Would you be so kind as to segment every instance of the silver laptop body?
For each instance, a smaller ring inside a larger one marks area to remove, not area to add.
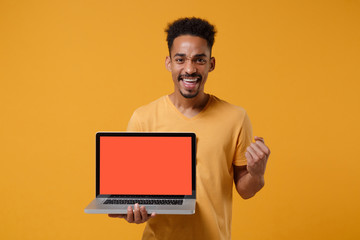
[[[136,202],[141,206],[145,206],[149,214],[153,212],[160,214],[195,214],[196,190],[196,135],[192,133],[164,132],[98,132],[96,135],[96,197],[85,209],[85,213],[110,214],[126,214],[128,206],[133,206]]]

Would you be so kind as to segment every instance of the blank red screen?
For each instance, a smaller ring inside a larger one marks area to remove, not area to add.
[[[145,137],[129,136],[102,136],[100,139],[100,194],[112,194],[125,195],[129,194],[142,195],[192,195],[191,141],[191,137],[153,137],[149,136]]]

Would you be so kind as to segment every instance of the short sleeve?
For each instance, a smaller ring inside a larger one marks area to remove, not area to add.
[[[237,141],[236,149],[234,158],[233,163],[236,166],[242,166],[247,165],[247,161],[245,155],[247,147],[251,144],[253,138],[252,133],[252,126],[249,118],[247,114],[245,113],[243,121],[240,130]]]
[[[127,130],[129,132],[133,132],[142,131],[141,125],[137,116],[136,111],[135,111],[130,119],[128,123]]]

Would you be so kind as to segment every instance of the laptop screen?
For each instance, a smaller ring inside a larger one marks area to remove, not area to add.
[[[131,135],[121,136],[99,136],[98,156],[100,158],[99,165],[99,194],[104,195],[192,195],[192,136],[187,136],[143,135],[139,134]]]

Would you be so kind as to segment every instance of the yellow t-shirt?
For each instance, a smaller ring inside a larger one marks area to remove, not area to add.
[[[214,96],[210,95],[209,101],[203,110],[193,118],[187,118],[176,109],[168,96],[164,96],[147,105],[140,107],[135,111],[128,124],[128,131],[187,132],[195,132],[197,137],[196,170],[196,207],[194,215],[158,215],[154,218],[149,220],[144,230],[143,239],[160,239],[173,240],[182,239],[186,240],[195,239],[217,240],[224,239],[231,239],[232,201],[233,177],[233,165],[239,166],[246,165],[245,153],[252,140],[252,129],[250,121],[244,109],[221,100]]]

